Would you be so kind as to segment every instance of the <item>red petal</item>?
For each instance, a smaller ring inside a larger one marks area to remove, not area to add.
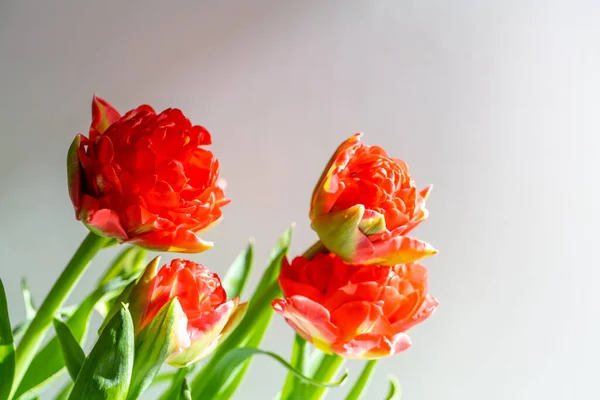
[[[101,209],[88,215],[87,219],[84,222],[88,228],[94,232],[103,236],[115,238],[123,241],[127,240],[128,236],[121,224],[118,213],[112,210],[106,209]]]
[[[339,334],[339,330],[330,320],[330,315],[329,311],[319,304],[311,300],[301,296],[293,296],[284,300],[275,300],[272,304],[274,309],[291,323],[303,337],[310,338],[310,341],[314,343],[315,341],[329,344],[334,343],[337,339]]]

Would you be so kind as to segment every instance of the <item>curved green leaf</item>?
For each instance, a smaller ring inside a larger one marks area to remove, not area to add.
[[[205,399],[203,392],[209,381],[215,367],[228,351],[248,344],[250,341],[254,341],[254,346],[258,346],[268,327],[273,314],[271,301],[281,293],[277,280],[282,262],[290,247],[294,225],[291,225],[279,239],[275,247],[271,252],[269,263],[256,289],[249,302],[248,309],[244,318],[238,326],[224,342],[219,345],[212,357],[195,377],[191,383],[191,388],[195,399]],[[242,368],[235,373],[243,375],[246,369]]]
[[[86,358],[83,350],[67,325],[63,322],[55,318],[53,322],[61,348],[66,367],[73,381],[75,381],[80,370]]]
[[[0,400],[5,400],[9,397],[13,382],[15,367],[15,352],[14,341],[9,316],[7,300],[2,280],[0,280],[0,378]]]
[[[69,397],[70,400],[104,400],[108,399],[115,400],[125,400],[129,389],[134,361],[134,328],[130,314],[125,305],[111,320],[102,333],[83,365]]]
[[[321,382],[304,375],[299,371],[293,368],[288,362],[278,355],[274,353],[254,348],[245,347],[232,350],[225,355],[216,366],[214,373],[210,376],[210,382],[207,386],[202,395],[203,399],[214,399],[218,398],[218,394],[221,389],[226,383],[234,371],[243,365],[246,360],[257,354],[265,355],[273,359],[293,373],[304,382],[315,386],[324,387],[333,387],[341,385],[347,377],[346,372],[339,381],[333,382]]]
[[[252,267],[254,250],[253,247],[253,241],[251,240],[246,248],[238,255],[229,268],[226,273],[222,283],[229,299],[230,298],[240,296],[246,284]]]
[[[389,376],[390,385],[388,393],[386,397],[386,400],[401,400],[401,387],[397,379],[393,376]]]

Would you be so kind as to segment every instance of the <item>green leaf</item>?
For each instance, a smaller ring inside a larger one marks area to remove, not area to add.
[[[65,363],[58,338],[55,335],[35,356],[18,388],[14,397],[18,398],[26,394],[30,395],[35,391],[40,390],[43,386],[52,382],[59,377],[65,365]],[[68,319],[66,323],[74,337],[80,344],[83,343],[88,332],[90,318],[97,302],[118,295],[129,282],[117,279],[105,285],[99,287],[93,292],[79,305]]]
[[[0,281],[0,375],[1,379],[0,384],[0,400],[5,400],[9,398],[15,371],[15,349],[11,326],[9,318],[8,306],[4,286],[1,279]]]
[[[216,399],[220,390],[225,384],[235,370],[243,365],[245,361],[256,354],[266,355],[274,360],[293,373],[304,382],[315,386],[324,387],[333,387],[341,385],[347,377],[347,372],[339,381],[333,382],[320,382],[304,375],[299,371],[293,368],[290,364],[277,354],[270,352],[254,348],[245,347],[232,350],[225,355],[216,366],[215,370],[211,377],[211,383],[203,393],[201,398],[206,399]]]
[[[21,279],[21,288],[26,314],[26,320],[30,320],[34,318],[36,314],[36,308],[33,303],[32,295],[25,278]]]
[[[273,314],[271,301],[281,293],[277,280],[283,259],[288,252],[292,237],[293,229],[293,224],[279,239],[275,247],[271,252],[269,263],[255,291],[250,300],[248,310],[244,318],[233,333],[218,347],[212,357],[195,377],[190,385],[195,399],[205,399],[203,392],[211,382],[211,378],[215,367],[228,351],[245,345],[250,346],[250,341],[255,342],[251,345],[256,348],[260,343],[267,329]],[[239,374],[240,378],[232,377],[232,394],[239,384],[247,368],[241,368],[234,373]]]
[[[69,397],[70,400],[103,400],[107,399],[116,400],[125,400],[130,384],[134,360],[134,330],[131,315],[124,305],[121,310],[114,316],[102,333],[83,365]]]
[[[401,400],[401,387],[397,379],[393,376],[389,376],[390,385],[388,393],[386,397],[386,400]]]
[[[178,331],[187,329],[187,319],[177,298],[173,298],[168,304],[163,307],[152,321],[141,331],[136,339],[135,360],[132,375],[132,379],[127,400],[136,400],[147,389],[165,361],[180,345],[176,342],[179,336]]]
[[[73,382],[67,382],[69,383],[65,384],[55,399],[56,400],[68,400],[68,398],[72,390],[73,386]]]
[[[377,360],[370,360],[366,362],[364,367],[361,373],[345,400],[358,400],[361,398],[364,391],[368,386],[371,378],[371,376],[377,363]]]
[[[181,386],[178,399],[181,400],[192,400],[191,390],[190,389],[186,379],[184,378],[181,385]]]
[[[67,325],[60,320],[55,318],[53,322],[61,348],[66,367],[73,381],[75,381],[80,370],[85,360],[85,354],[83,350]]]
[[[223,280],[223,286],[229,298],[233,298],[237,296],[240,296],[247,282],[251,269],[253,261],[253,255],[254,251],[253,246],[253,241],[250,241],[246,249],[243,250],[235,259],[227,271]]]

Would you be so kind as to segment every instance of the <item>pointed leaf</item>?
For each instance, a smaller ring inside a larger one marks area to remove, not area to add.
[[[21,281],[21,285],[22,297],[23,297],[26,314],[26,320],[30,320],[34,318],[36,314],[36,309],[33,303],[31,292],[28,286],[27,282],[24,277]]]
[[[179,331],[183,330],[187,335],[187,319],[177,298],[174,298],[164,306],[152,321],[141,331],[136,339],[135,360],[132,375],[132,379],[127,400],[136,400],[147,389],[165,361],[179,346]]]
[[[75,381],[80,370],[85,360],[85,354],[83,350],[67,325],[60,320],[55,318],[54,321],[54,325],[67,369],[73,381]]]
[[[63,370],[65,364],[58,339],[55,335],[35,356],[17,390],[15,396],[16,399],[25,394],[31,394],[58,378]],[[72,315],[68,318],[66,323],[75,338],[80,344],[84,342],[89,326],[89,321],[96,303],[104,299],[117,296],[129,282],[116,279],[105,285],[99,287],[86,298],[75,310]]]
[[[386,400],[401,400],[401,387],[398,381],[394,376],[390,376],[389,378],[390,384],[389,390],[387,396],[386,395]]]
[[[224,357],[220,361],[216,366],[215,370],[211,377],[211,381],[201,396],[195,398],[216,399],[220,390],[224,385],[235,370],[243,365],[245,361],[256,354],[266,355],[274,360],[293,373],[304,382],[315,386],[324,387],[333,387],[341,385],[347,377],[347,372],[339,381],[333,382],[320,382],[304,375],[299,371],[293,368],[290,364],[277,354],[270,352],[254,348],[245,347],[232,350]]]
[[[240,296],[247,282],[251,269],[253,261],[253,255],[254,251],[253,246],[253,241],[250,241],[246,249],[239,254],[228,269],[222,283],[228,298],[232,298]]]
[[[186,379],[184,378],[181,385],[181,388],[178,399],[181,400],[192,400],[192,394]]]
[[[4,286],[1,279],[0,282],[0,378],[0,400],[5,400],[9,397],[14,376],[15,364],[15,350],[13,337],[9,317],[8,306]]]
[[[102,333],[83,365],[69,397],[70,400],[103,400],[107,399],[116,400],[125,400],[130,384],[134,359],[134,332],[132,320],[128,308],[124,307],[115,315]]]

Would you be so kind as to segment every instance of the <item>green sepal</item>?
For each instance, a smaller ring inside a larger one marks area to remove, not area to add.
[[[168,357],[181,347],[178,340],[182,332],[187,335],[187,319],[181,306],[177,298],[173,298],[170,302],[163,306],[156,316],[137,336],[135,340],[136,344],[135,349],[135,359],[129,393],[127,397],[128,400],[135,400],[146,390]]]
[[[327,249],[341,257],[344,260],[348,261],[353,259],[358,249],[357,248],[362,239],[366,238],[359,228],[365,209],[363,205],[359,204],[345,210],[333,212],[316,217],[312,222],[311,226]]]
[[[83,350],[67,325],[60,320],[55,318],[53,322],[61,348],[67,370],[73,381],[75,381],[86,358]]]
[[[8,306],[4,286],[1,279],[0,282],[0,378],[0,400],[5,400],[9,397],[14,377],[15,367],[15,349],[13,335],[9,317]]]
[[[111,320],[102,333],[83,365],[69,397],[70,400],[104,400],[108,399],[115,400],[125,400],[129,389],[134,361],[134,333],[132,320],[127,308],[124,304],[121,309]]]

